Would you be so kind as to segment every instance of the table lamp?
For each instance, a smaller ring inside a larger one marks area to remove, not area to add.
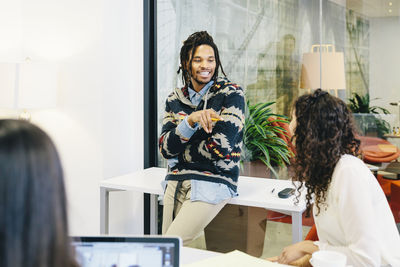
[[[301,75],[300,88],[312,90],[311,89],[333,90],[336,97],[338,97],[338,90],[345,90],[346,88],[345,78],[344,57],[343,52],[335,52],[335,48],[333,45],[325,44],[313,45],[310,53],[304,53],[303,57]]]
[[[30,120],[30,115],[27,110],[48,108],[52,108],[56,107],[57,93],[57,69],[54,65],[42,62],[33,62],[30,58],[26,58],[24,62],[20,63],[0,63],[0,108],[21,109],[24,111],[20,114],[20,119]]]

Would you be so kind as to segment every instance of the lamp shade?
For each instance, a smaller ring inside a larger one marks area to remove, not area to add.
[[[13,63],[0,63],[0,107],[3,108],[14,108],[16,104],[15,102],[16,96],[15,98],[16,88],[16,80],[17,64]]]
[[[53,108],[56,106],[57,88],[57,69],[53,65],[45,63],[39,63],[26,62],[19,64],[19,80],[17,99],[18,97],[17,108],[29,109],[46,108]]]
[[[325,90],[334,89],[346,89],[345,75],[344,64],[344,57],[342,52],[313,52],[303,54],[303,61],[301,75],[301,79],[300,88],[307,89],[316,89],[320,88]]]
[[[57,85],[58,81],[57,77],[58,69],[52,64],[38,62],[24,61],[23,63],[13,64],[4,63],[0,64],[0,107],[4,108],[23,109],[29,109],[52,108],[56,107],[57,95]]]

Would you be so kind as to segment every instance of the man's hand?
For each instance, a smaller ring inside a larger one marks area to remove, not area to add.
[[[311,254],[316,251],[319,250],[317,246],[313,244],[313,242],[308,240],[307,241],[303,241],[289,246],[284,248],[282,252],[278,257],[278,263],[287,264],[291,263],[301,258],[305,255],[307,254]]]
[[[192,128],[196,123],[200,123],[202,127],[206,133],[211,133],[212,131],[213,124],[212,123],[214,118],[214,121],[219,120],[224,120],[212,109],[207,109],[205,110],[197,111],[190,114],[188,117],[187,121]]]

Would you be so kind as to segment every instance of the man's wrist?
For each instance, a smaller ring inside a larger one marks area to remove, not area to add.
[[[188,120],[186,116],[185,118],[177,127],[177,129],[183,137],[189,139],[181,142],[187,142],[192,136],[196,131],[197,129],[197,125],[195,124],[194,128],[193,126],[192,128],[188,122]]]
[[[189,125],[193,128],[195,126],[195,122],[192,121],[194,120],[192,120],[190,115],[187,117],[187,121]]]

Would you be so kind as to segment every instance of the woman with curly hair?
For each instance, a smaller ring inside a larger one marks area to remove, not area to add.
[[[322,90],[318,89],[314,93],[304,95],[298,98],[294,105],[293,116],[290,126],[297,153],[294,165],[294,179],[303,183],[297,190],[297,196],[304,185],[306,188],[307,214],[310,214],[310,209],[313,201],[313,214],[317,230],[319,241],[303,241],[285,248],[277,258],[278,262],[288,264],[316,251],[321,250],[328,250],[340,252],[347,256],[347,263],[356,266],[400,266],[400,237],[392,214],[385,196],[376,179],[361,160],[357,158],[360,142],[356,137],[351,113],[344,102]]]

